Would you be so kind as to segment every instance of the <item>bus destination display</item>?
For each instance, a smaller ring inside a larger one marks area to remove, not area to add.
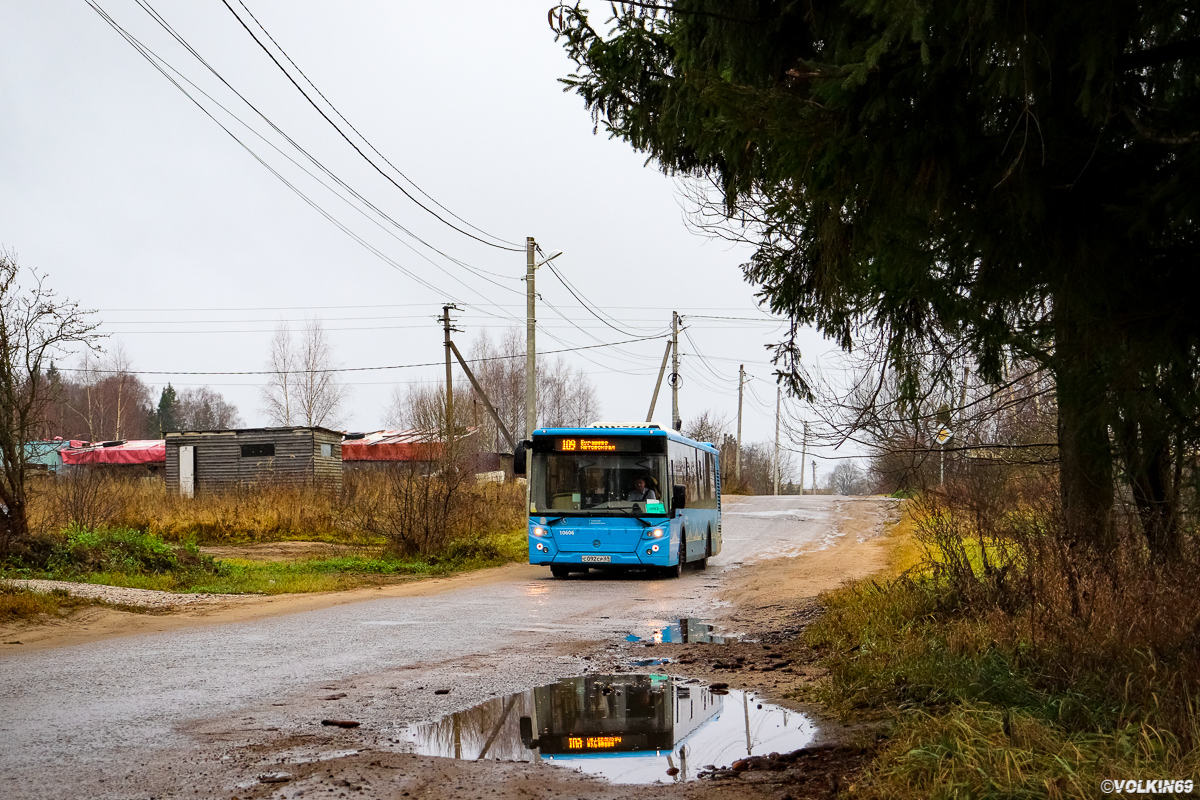
[[[595,438],[577,437],[558,437],[555,443],[555,450],[561,452],[587,452],[591,453],[606,452],[637,452],[641,450],[641,439],[630,437]]]
[[[615,748],[622,743],[622,736],[595,736],[593,737],[567,737],[567,744],[569,750],[589,750],[610,749]]]

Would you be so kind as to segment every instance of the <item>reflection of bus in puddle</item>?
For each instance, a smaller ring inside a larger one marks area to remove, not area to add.
[[[622,674],[573,677],[484,703],[429,724],[408,727],[406,738],[412,750],[422,754],[469,759],[544,760],[623,783],[692,780],[699,765],[727,765],[748,754],[785,752],[810,744],[816,729],[804,715],[749,699],[749,695],[735,690],[718,696],[701,686],[678,685],[664,675]]]
[[[644,623],[641,632],[646,636],[630,633],[625,637],[626,641],[635,642],[645,639],[657,643],[704,643],[725,644],[726,637],[714,633],[715,627],[696,618],[682,618],[671,622],[664,620],[650,620]]]
[[[571,756],[625,752],[672,751],[679,742],[706,721],[720,713],[723,700],[706,689],[675,686],[669,677],[660,675],[598,675],[569,678],[534,690],[534,716],[520,718],[522,744],[528,749],[537,751],[543,756]]]

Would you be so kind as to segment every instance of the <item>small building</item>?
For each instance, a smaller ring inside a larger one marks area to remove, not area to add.
[[[62,470],[63,462],[60,451],[65,448],[79,448],[87,446],[88,442],[76,440],[65,440],[60,437],[50,440],[28,442],[24,445],[26,469],[31,472],[40,473],[57,474]]]
[[[348,469],[362,470],[381,469],[403,465],[417,465],[428,470],[435,470],[445,450],[445,441],[439,435],[417,430],[381,430],[363,434],[348,434],[343,441],[343,461]],[[507,480],[512,478],[512,453],[483,452],[476,449],[479,445],[479,430],[473,427],[465,430],[456,441],[472,472],[481,473],[503,472]]]
[[[444,450],[444,442],[434,434],[425,431],[411,430],[380,430],[362,434],[348,434],[343,441],[342,452],[343,461],[348,467],[362,469],[380,468],[403,463],[415,463],[430,464],[440,459]]]
[[[165,433],[167,490],[186,496],[273,483],[312,484],[340,492],[342,484],[342,433],[321,427],[274,427],[208,431],[174,431]]]
[[[62,471],[69,471],[77,469],[97,469],[108,473],[137,477],[151,477],[161,479],[164,472],[166,454],[164,440],[121,440],[96,443],[69,441],[70,446],[59,449],[58,454],[63,464]]]

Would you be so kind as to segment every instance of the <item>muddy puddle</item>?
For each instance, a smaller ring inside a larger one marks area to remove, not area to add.
[[[399,736],[409,749],[420,754],[471,760],[545,761],[620,783],[682,782],[695,779],[700,771],[724,767],[745,756],[789,752],[811,744],[817,731],[813,722],[802,714],[756,700],[753,694],[734,690],[724,693],[659,674],[616,674],[572,677],[509,696],[495,699],[432,723],[408,726]]]
[[[730,637],[716,633],[716,627],[697,618],[683,618],[674,620],[648,620],[625,636],[625,640],[631,642],[666,643],[705,643],[724,644]]]

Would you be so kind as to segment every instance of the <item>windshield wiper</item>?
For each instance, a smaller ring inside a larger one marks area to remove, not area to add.
[[[643,519],[631,509],[629,512],[621,512],[625,516],[630,517],[635,519],[645,527],[652,527],[654,524]],[[619,509],[612,509],[616,511],[622,511]]]

